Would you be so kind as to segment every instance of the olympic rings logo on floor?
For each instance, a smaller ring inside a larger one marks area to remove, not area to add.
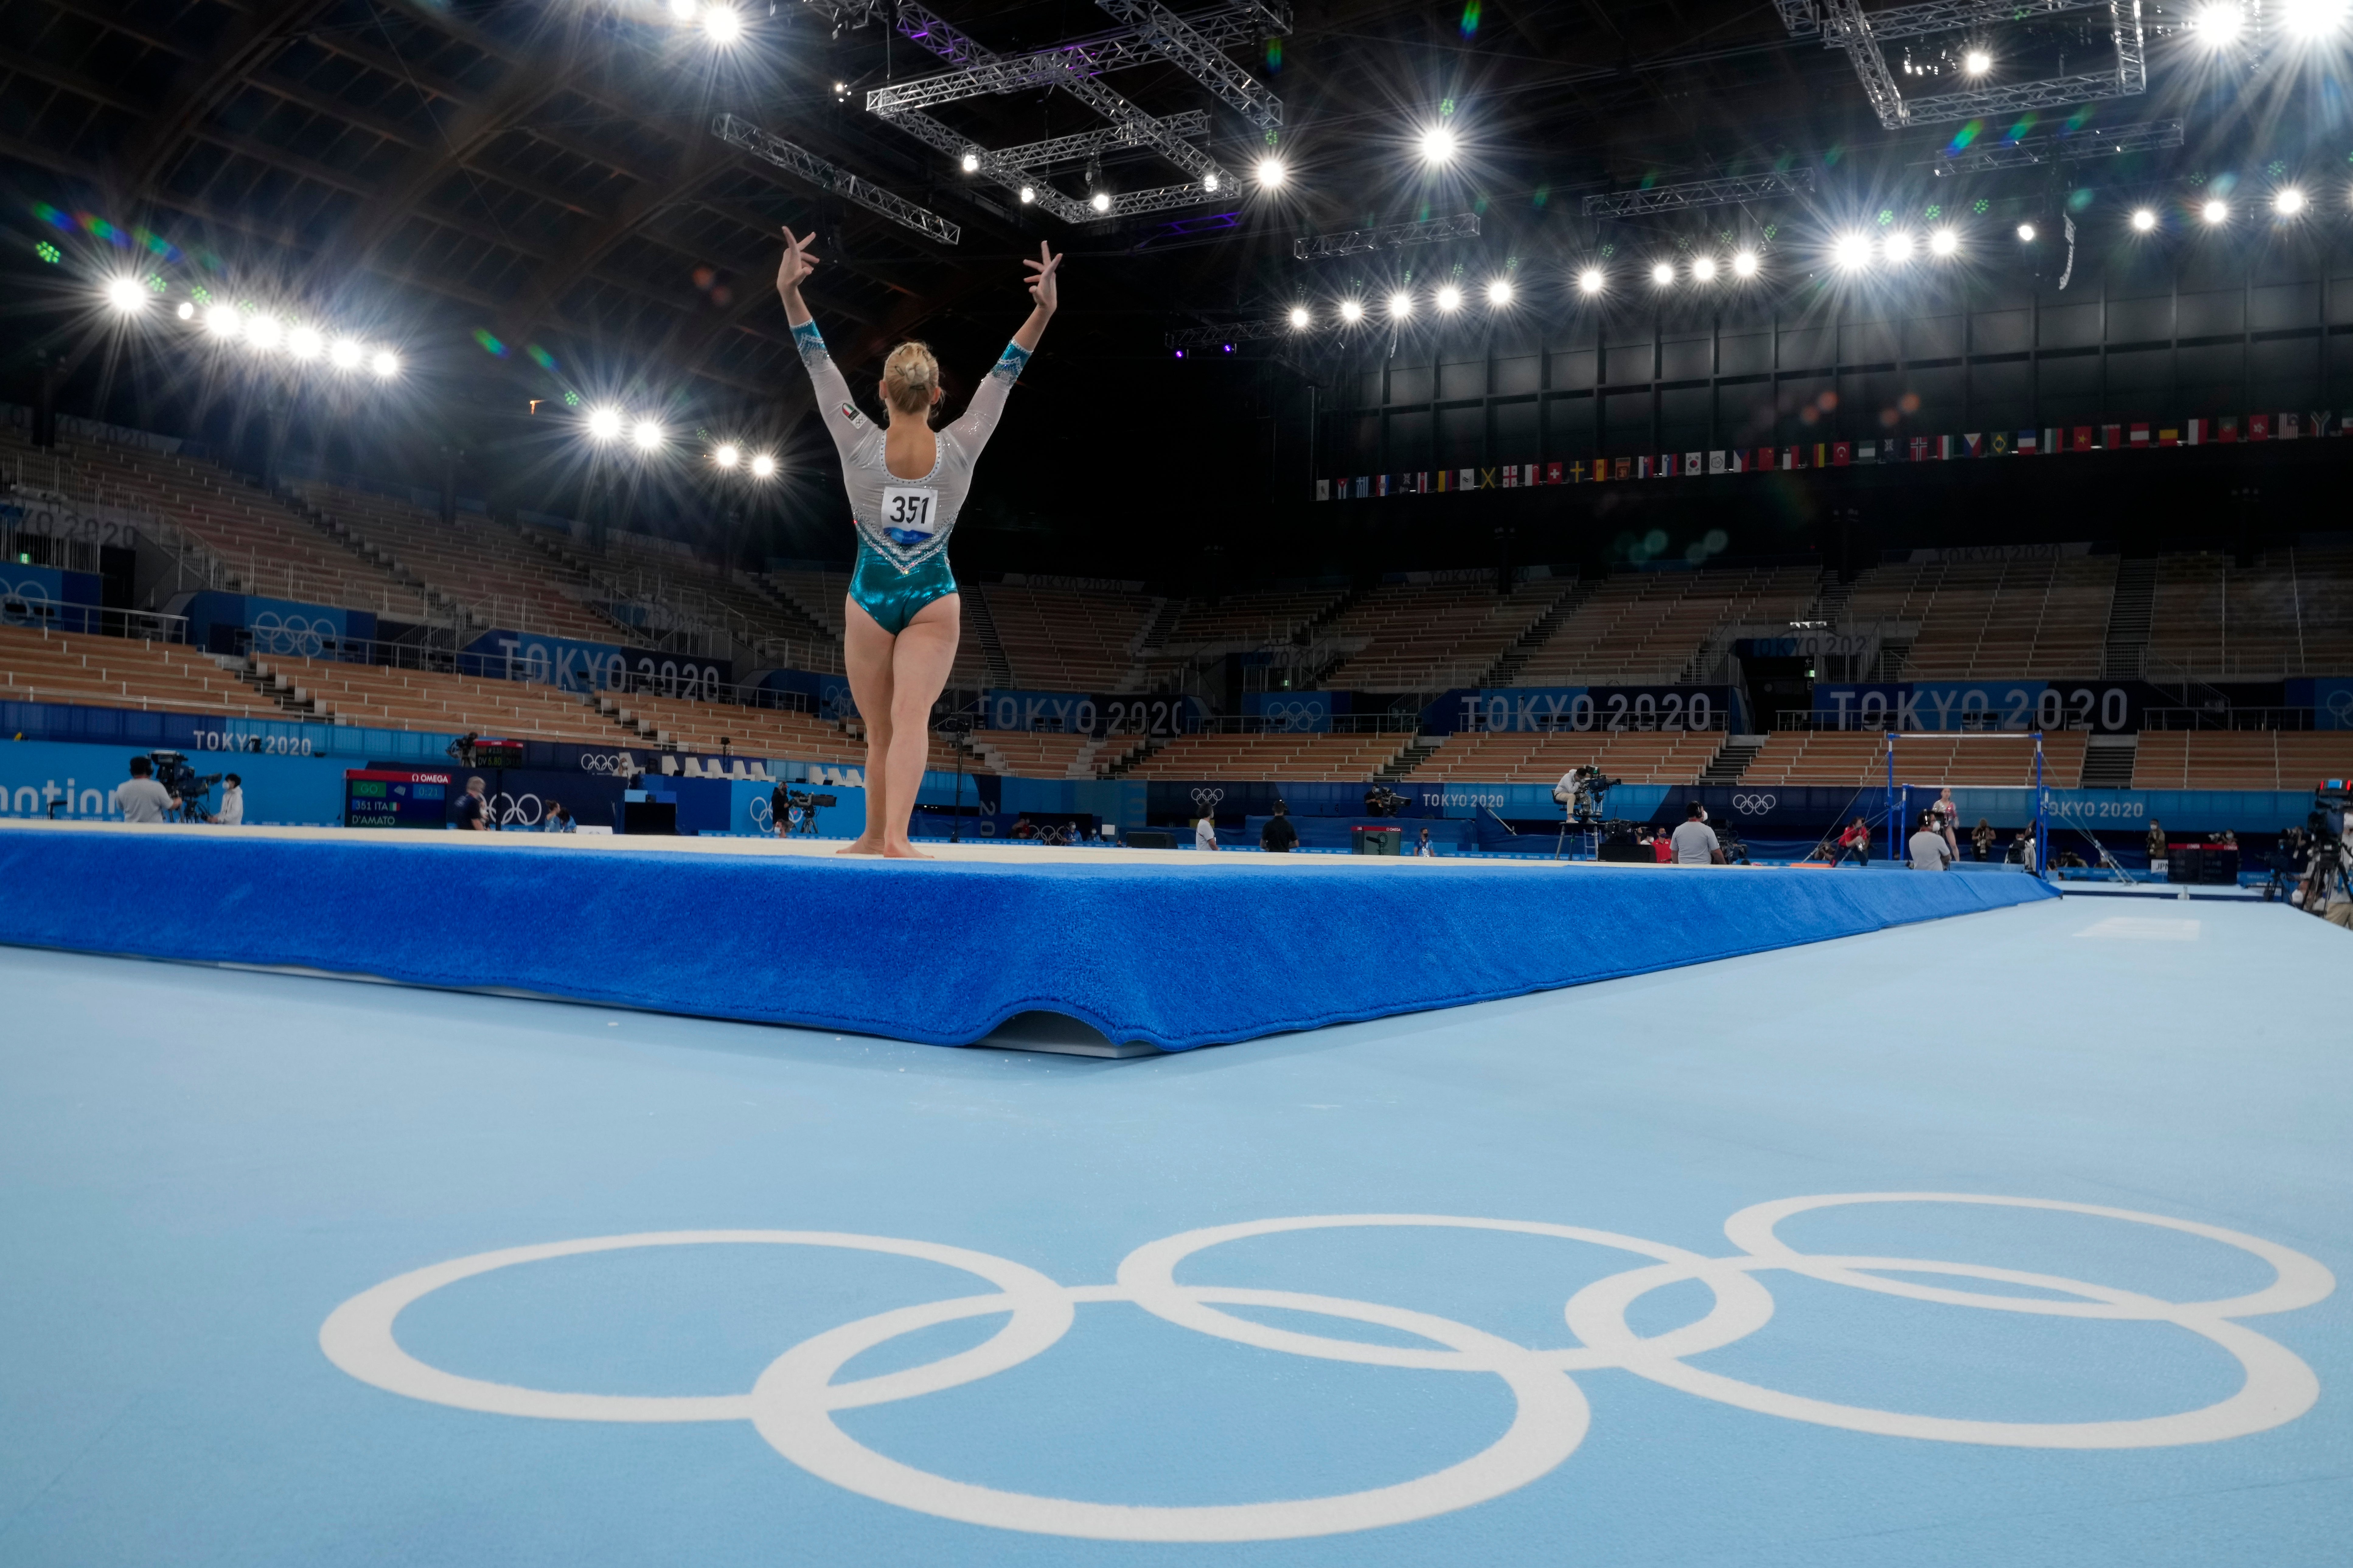
[[[2284,1426],[2315,1405],[2318,1380],[2299,1356],[2235,1320],[2305,1308],[2331,1294],[2335,1279],[2316,1259],[2269,1241],[2202,1223],[2073,1202],[1963,1194],[1866,1193],[1781,1198],[1739,1211],[1723,1227],[1738,1254],[1715,1258],[1610,1231],[1532,1221],[1377,1214],[1271,1218],[1195,1230],[1142,1246],[1120,1263],[1112,1285],[1065,1286],[1018,1262],[944,1244],[845,1233],[781,1230],[678,1231],[586,1238],[480,1253],[402,1274],[345,1301],[322,1324],[319,1342],[329,1361],[357,1380],[411,1398],[488,1414],[626,1424],[747,1420],[777,1453],[810,1474],[867,1497],[938,1517],[1014,1531],[1110,1541],[1229,1542],[1304,1538],[1399,1524],[1478,1505],[1536,1480],[1569,1457],[1587,1436],[1590,1407],[1572,1373],[1614,1368],[1705,1399],[1768,1415],[1880,1436],[1993,1446],[2078,1449],[2149,1447],[2217,1441]],[[1012,1368],[1050,1349],[1071,1328],[1079,1305],[1123,1301],[1203,1334],[1279,1352],[1375,1366],[1487,1374],[1502,1379],[1516,1401],[1515,1419],[1491,1447],[1452,1466],[1403,1483],[1317,1498],[1189,1507],[1110,1505],[992,1489],[923,1471],[865,1447],[836,1423],[835,1412],[938,1394]],[[453,1283],[530,1262],[641,1248],[707,1245],[818,1246],[925,1259],[973,1274],[987,1292],[894,1309],[819,1333],[783,1352],[744,1394],[649,1396],[544,1391],[462,1376],[417,1362],[396,1343],[394,1324],[405,1308]],[[1909,1300],[2013,1313],[2174,1325],[2214,1342],[2242,1365],[2239,1391],[2200,1409],[2162,1415],[2084,1422],[2010,1422],[1886,1411],[1815,1399],[1689,1366],[1688,1358],[1735,1343],[1766,1325],[1776,1303],[1757,1276],[1775,1271]],[[1176,1283],[1177,1265],[1226,1242],[1294,1232],[1357,1227],[1435,1227],[1514,1233],[1616,1248],[1649,1261],[1581,1288],[1562,1310],[1577,1346],[1534,1350],[1454,1321],[1404,1308],[1294,1291]],[[2252,1254],[2274,1272],[2268,1287],[2228,1299],[2179,1302],[2083,1280],[1941,1259],[1799,1253],[1775,1235],[1780,1221],[1811,1210],[1871,1204],[1958,1204],[2049,1211],[2117,1220],[2211,1239]],[[843,1382],[837,1374],[863,1352],[941,1323],[1001,1316],[1006,1323],[981,1344],[931,1363]],[[1628,1325],[1628,1310],[1647,1294],[1689,1279],[1706,1286],[1712,1303],[1699,1320],[1646,1338]],[[1220,1310],[1239,1305],[1361,1323],[1425,1342],[1424,1346],[1373,1342],[1273,1326]],[[1926,1276],[2017,1288],[2017,1292],[1957,1288],[1904,1276]]]
[[[1730,801],[1734,811],[1746,815],[1758,815],[1771,811],[1777,804],[1777,796],[1769,794],[1735,794]]]

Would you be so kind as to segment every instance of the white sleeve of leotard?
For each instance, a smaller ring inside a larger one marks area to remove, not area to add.
[[[830,354],[814,321],[798,324],[792,329],[795,346],[812,380],[817,404],[846,468],[851,462],[855,450],[875,428],[856,405],[842,375]]]
[[[1027,365],[1030,353],[1010,342],[974,395],[964,415],[948,427],[971,457],[976,458],[993,432],[1005,406],[1007,396]]]

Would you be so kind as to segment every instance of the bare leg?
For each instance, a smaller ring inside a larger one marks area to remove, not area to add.
[[[882,853],[892,858],[926,858],[911,844],[908,828],[927,760],[930,712],[944,688],[955,659],[960,634],[960,595],[951,594],[925,606],[899,635],[892,652],[891,731],[887,766],[890,809]]]
[[[845,600],[845,665],[854,700],[867,731],[866,825],[860,837],[839,854],[882,854],[890,795],[887,780],[889,749],[892,734],[892,712],[894,687],[892,666],[894,639],[853,599]]]

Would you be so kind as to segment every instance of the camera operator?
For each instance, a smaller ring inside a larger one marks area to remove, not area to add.
[[[468,778],[465,791],[456,805],[454,821],[458,829],[471,831],[489,831],[493,826],[490,805],[485,796],[485,782],[479,775]]]
[[[129,760],[129,780],[114,787],[111,797],[112,807],[129,823],[159,824],[166,821],[166,813],[179,808],[180,799],[152,778],[153,763],[148,756],[135,755]]]
[[[2326,816],[2319,818],[2323,831],[2314,834],[2301,906],[2337,925],[2353,931],[2353,811],[2346,812],[2339,834],[2333,839],[2325,833]]]
[[[220,805],[213,818],[215,824],[227,826],[242,825],[244,812],[241,776],[230,772],[223,776],[224,787]]]
[[[1677,865],[1723,865],[1727,863],[1717,835],[1704,821],[1704,809],[1699,802],[1694,801],[1687,806],[1687,820],[1674,829],[1670,841],[1671,862]]]

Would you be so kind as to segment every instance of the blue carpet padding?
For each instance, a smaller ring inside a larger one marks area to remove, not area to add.
[[[501,840],[411,843],[0,829],[0,941],[26,945],[172,959],[310,967],[450,988],[498,987],[667,1012],[844,1029],[943,1045],[971,1044],[1018,1012],[1063,1012],[1118,1039],[1174,1049],[1525,994],[2056,897],[2031,878],[1464,863],[1241,864],[910,862],[577,848]]]

